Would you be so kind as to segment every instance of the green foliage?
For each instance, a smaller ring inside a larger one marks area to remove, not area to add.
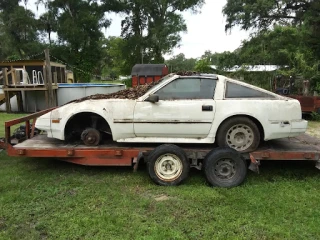
[[[19,1],[3,0],[0,4],[0,32],[1,30],[0,39],[0,56],[3,60],[9,57],[12,59],[12,56],[19,56],[19,58],[24,58],[32,54],[37,53],[43,50],[43,46],[41,42],[38,30],[38,22],[35,18],[34,13],[24,7],[19,5]]]
[[[320,79],[317,78],[319,61],[310,47],[305,40],[305,31],[302,26],[298,27],[275,25],[272,29],[263,30],[251,35],[249,40],[243,41],[242,46],[233,52],[213,53],[206,51],[201,58],[204,59],[217,67],[216,72],[222,74],[235,78],[240,79],[252,84],[271,90],[271,83],[275,76],[280,74],[287,77],[291,76],[305,80],[310,80],[310,93],[314,90],[319,90],[316,85]],[[245,66],[250,65],[270,65],[268,64],[281,66],[284,67],[275,72],[247,72]],[[243,68],[236,72],[229,73],[228,69],[235,66],[242,66]]]
[[[128,63],[126,48],[127,50],[127,41],[120,37],[110,37],[101,41],[102,47],[102,60],[100,64],[102,66],[100,66],[102,70],[102,75],[107,76],[112,76],[117,77],[120,75],[127,75],[131,73],[132,66]]]
[[[235,26],[239,26],[243,29],[247,30],[251,28],[260,29],[266,29],[275,23],[284,25],[295,24],[300,24],[308,18],[316,13],[320,8],[319,1],[308,1],[288,0],[280,1],[266,0],[262,1],[242,0],[228,0],[226,4],[223,9],[223,12],[227,19],[227,22],[225,27],[227,31],[228,30]]]
[[[210,62],[206,59],[201,59],[197,61],[194,69],[195,71],[203,73],[212,73],[213,71],[211,67],[210,66]]]
[[[1,138],[5,136],[5,122],[11,120],[26,116],[26,114],[11,114],[0,112],[0,138]],[[18,128],[18,125],[17,126]]]
[[[252,36],[250,40],[244,41],[242,47],[239,51],[239,55],[240,61],[244,64],[249,64],[253,65],[260,64],[272,64],[282,66],[287,66],[287,67],[279,71],[279,74],[291,76],[301,75],[305,78],[309,79],[317,73],[317,63],[311,50],[305,43],[303,40],[303,32],[299,27],[285,26],[276,26],[271,30],[262,31]]]
[[[211,64],[216,65],[217,65],[219,61],[218,58],[219,53],[213,53],[209,50],[206,50],[202,56],[199,58],[204,59],[205,59],[211,63]]]
[[[256,35],[248,41],[243,43],[242,54],[244,59],[251,63],[257,64],[265,63],[281,65],[289,65],[291,72],[287,74],[295,75],[300,74],[306,78],[310,78],[315,74],[320,58],[320,44],[318,40],[320,36],[319,32],[320,26],[320,16],[319,18],[320,5],[320,1],[299,1],[295,0],[279,1],[265,0],[267,1],[235,0],[228,0],[224,7],[223,12],[227,18],[227,22],[225,28],[228,30],[237,25],[246,30],[251,28],[257,30]]]
[[[314,91],[316,91],[319,95],[320,91],[320,75],[318,72],[317,74],[313,76],[310,80],[310,86],[311,92]]]
[[[103,7],[95,1],[76,0],[68,1],[68,2],[61,0],[54,0],[47,3],[47,13],[41,17],[44,19],[48,19],[49,23],[56,22],[55,26],[50,25],[50,30],[55,29],[58,35],[58,40],[52,47],[52,51],[58,53],[57,57],[60,59],[63,58],[69,65],[77,67],[73,69],[75,77],[78,82],[88,82],[91,78],[90,74],[98,74],[100,69],[96,69],[97,64],[96,63],[100,61],[101,57],[100,40],[103,35],[101,29],[101,28],[110,26],[110,21],[105,18]]]
[[[182,0],[172,1],[168,0],[164,1],[157,1],[149,0],[145,1],[139,0],[129,0],[127,3],[125,12],[127,15],[122,22],[122,35],[127,42],[127,46],[126,48],[128,65],[132,66],[137,63],[163,63],[164,61],[163,54],[170,53],[173,48],[178,46],[181,39],[180,33],[187,30],[185,22],[180,13],[186,10],[191,9],[195,11],[201,7],[204,2],[203,0],[190,0],[186,1]]]
[[[197,71],[199,70],[210,73],[214,72],[220,74],[226,74],[226,69],[232,68],[236,65],[241,65],[241,63],[239,60],[239,55],[237,50],[233,52],[226,51],[221,53],[214,52],[216,53],[211,53],[211,51],[205,51],[205,52],[197,63],[195,67],[196,72]],[[210,65],[214,65],[215,69],[211,68]]]
[[[59,0],[37,0],[35,5],[44,7],[45,11],[37,20],[33,12],[20,4],[22,0],[2,0],[0,4],[0,45],[0,59],[20,59],[42,51],[46,47],[50,47],[51,55],[65,63],[74,71],[74,75],[77,82],[85,82],[90,81],[92,75],[105,75],[115,78],[120,75],[128,75],[135,63],[164,63],[163,55],[171,52],[173,48],[179,46],[181,32],[185,32],[187,28],[181,13],[189,9],[195,12],[200,9],[205,0],[180,0],[176,1],[168,0],[157,2],[150,0],[145,1],[137,0],[120,1],[116,0],[90,0],[73,0],[69,1]],[[101,30],[106,29],[112,22],[106,18],[106,13],[111,11],[123,14],[124,18],[122,22],[122,38],[116,37],[104,38]],[[52,39],[52,35],[57,35],[56,39]],[[23,1],[25,7],[28,1]]]
[[[312,112],[311,115],[311,120],[314,121],[318,121],[319,123],[320,119],[320,114],[316,112]]]
[[[174,56],[165,62],[168,66],[170,72],[187,71],[193,71],[196,63],[196,59],[192,58],[187,59],[183,53]]]
[[[218,53],[217,55],[218,63],[217,65],[219,69],[230,68],[236,65],[241,65],[238,58],[238,53],[236,51],[232,52],[226,51],[227,52]]]
[[[127,87],[129,88],[132,87],[132,78],[127,78],[123,80],[123,82],[126,86]]]

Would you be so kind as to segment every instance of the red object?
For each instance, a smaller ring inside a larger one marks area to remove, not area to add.
[[[310,96],[292,95],[288,95],[288,97],[295,99],[297,99],[300,103],[302,112],[304,113],[308,113],[315,112],[320,113],[320,97],[318,96]]]
[[[147,77],[146,83],[148,83],[149,84],[154,82],[155,80],[155,78],[153,77]]]
[[[138,77],[136,76],[132,76],[132,86],[137,86],[138,84]]]
[[[158,81],[163,77],[167,75],[169,71],[167,66],[164,64],[136,64],[132,69],[131,75],[132,77],[132,87],[134,87],[138,85],[150,84]]]
[[[316,96],[308,96],[308,94],[310,86],[310,81],[305,79],[302,83],[303,85],[302,89],[298,89],[298,94],[291,95],[290,91],[294,83],[294,81],[291,75],[289,79],[283,78],[280,76],[278,76],[274,78],[272,85],[272,91],[278,94],[286,96],[291,98],[296,99],[300,102],[302,112],[306,114],[311,114],[309,113],[315,112],[320,113],[320,97]],[[278,85],[283,87],[278,88]]]
[[[139,75],[139,85],[143,85],[147,82],[145,82],[145,77],[140,77]]]

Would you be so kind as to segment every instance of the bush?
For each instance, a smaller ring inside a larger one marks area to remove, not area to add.
[[[320,114],[316,112],[312,112],[311,115],[311,120],[314,121],[320,121]]]
[[[126,87],[130,88],[128,87],[132,87],[132,79],[131,78],[127,78],[123,80],[123,82],[126,86]]]

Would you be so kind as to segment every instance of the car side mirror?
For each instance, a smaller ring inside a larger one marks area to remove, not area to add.
[[[159,96],[155,94],[153,94],[149,95],[149,97],[144,101],[152,102],[150,103],[155,103],[159,101]]]

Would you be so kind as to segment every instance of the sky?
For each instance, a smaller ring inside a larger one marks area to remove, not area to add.
[[[241,30],[236,27],[231,30],[231,32],[225,32],[224,28],[226,20],[222,13],[222,9],[228,0],[206,0],[206,1],[202,8],[200,13],[194,14],[189,11],[183,13],[183,16],[187,25],[187,33],[181,33],[182,39],[180,48],[175,48],[171,54],[165,56],[166,60],[172,56],[183,53],[185,54],[186,58],[199,58],[207,49],[214,53],[215,52],[232,51],[240,46],[242,40],[248,39],[249,35],[249,32]],[[120,36],[121,30],[121,21],[125,16],[111,13],[106,16],[113,21],[112,22],[111,26],[106,30],[104,32],[106,36]],[[37,12],[34,4],[35,0],[29,0],[27,7],[32,10],[38,15],[43,11],[41,7]]]

